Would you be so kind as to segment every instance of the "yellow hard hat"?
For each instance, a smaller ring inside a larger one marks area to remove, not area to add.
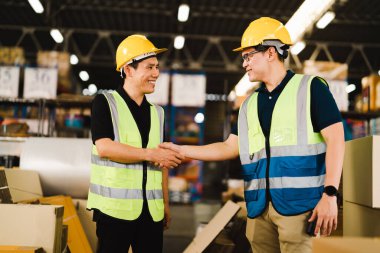
[[[241,47],[234,49],[235,52],[244,50],[246,48],[256,46],[262,43],[266,40],[278,40],[287,45],[291,45],[292,44],[289,32],[283,24],[279,21],[275,19],[268,17],[262,17],[251,22],[247,29],[245,31],[242,37],[241,43]]]
[[[148,40],[145,36],[135,34],[128,37],[121,42],[118,47],[116,53],[116,70],[119,72],[121,67],[132,62],[134,60],[139,60],[148,57],[152,55],[156,55],[167,50],[166,48],[159,49],[154,46],[152,42]]]

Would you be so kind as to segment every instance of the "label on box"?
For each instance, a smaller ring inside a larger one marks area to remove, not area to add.
[[[53,68],[25,68],[24,86],[24,90],[23,97],[26,98],[56,98],[57,92],[57,83],[58,73],[57,69]]]
[[[16,98],[18,97],[19,83],[20,68],[18,67],[11,67],[1,66],[0,69],[0,96],[3,97],[7,97]]]

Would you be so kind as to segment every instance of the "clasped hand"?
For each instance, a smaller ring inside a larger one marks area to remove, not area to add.
[[[185,157],[180,151],[180,146],[176,145],[172,143],[162,143],[156,148],[152,150],[152,161],[151,161],[155,166],[159,166],[160,168],[171,169],[172,169],[178,166],[182,161]]]

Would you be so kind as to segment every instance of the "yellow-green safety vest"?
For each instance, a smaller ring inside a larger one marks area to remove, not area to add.
[[[87,208],[90,209],[98,209],[103,213],[119,219],[130,220],[135,220],[140,216],[143,206],[143,163],[121,163],[99,157],[95,144],[92,148],[91,167],[91,174]],[[124,99],[115,91],[111,93],[104,93],[110,108],[115,138],[114,141],[124,144],[139,148],[142,148],[141,136],[136,123]],[[162,170],[152,164],[147,164],[146,196],[148,204],[149,211],[154,221],[159,221],[163,219],[164,215],[164,208],[162,188]],[[147,148],[156,148],[163,140],[164,111],[162,107],[155,105],[150,105],[151,123]]]

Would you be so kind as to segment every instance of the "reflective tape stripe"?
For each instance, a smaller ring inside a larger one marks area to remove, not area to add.
[[[158,117],[159,117],[160,129],[160,141],[162,144],[163,140],[164,124],[164,111],[162,107],[155,105],[154,105],[157,111]]]
[[[112,198],[117,199],[143,199],[143,191],[140,189],[127,189],[113,188],[95,184],[90,184],[90,192],[96,194],[100,195],[104,197]],[[147,200],[162,199],[162,191],[160,190],[146,190],[146,194]]]
[[[282,188],[307,188],[318,187],[324,185],[325,179],[325,175],[319,175],[321,176],[300,177],[284,177],[270,178],[269,180],[271,189]]]
[[[270,148],[271,156],[274,157],[301,156],[307,156],[318,155],[326,152],[326,144],[324,143],[316,143],[318,144],[313,144],[301,146],[275,146]],[[249,155],[247,155],[246,159],[247,163],[242,163],[242,165],[251,164],[249,163],[254,163],[262,159],[266,158],[266,152],[264,147],[263,149],[255,153],[252,160],[249,159]]]
[[[318,187],[324,185],[325,179],[325,175],[319,175],[321,176],[299,177],[281,177],[269,178],[270,189],[295,188],[307,188]],[[245,182],[245,191],[255,190],[266,189],[266,185],[265,178],[261,178],[259,179],[255,179]]]
[[[318,155],[326,152],[326,144],[324,143],[316,143],[318,144],[313,144],[301,146],[279,146],[271,147],[271,156],[274,157],[298,156],[307,156]]]
[[[115,139],[115,141],[120,142],[119,130],[118,126],[119,126],[118,120],[119,120],[118,114],[116,101],[114,97],[111,93],[105,92],[103,94],[106,98],[108,102],[110,107],[111,115],[113,122],[113,128]]]
[[[143,168],[143,164],[141,163],[120,163],[112,161],[108,159],[104,159],[99,157],[98,155],[92,154],[91,157],[91,163],[94,164],[101,166],[113,167],[118,168],[125,168],[129,169],[142,170]],[[157,171],[161,171],[161,168],[160,168],[149,163],[147,167],[149,171],[150,170]]]
[[[239,150],[240,159],[242,164],[248,164],[252,162],[250,158],[249,149],[248,127],[248,123],[247,108],[248,103],[251,98],[253,94],[247,98],[242,105],[239,113],[238,122],[238,128]]]
[[[252,157],[249,157],[249,155],[248,155],[248,159],[245,160],[249,162],[247,163],[242,163],[242,165],[253,163],[254,163],[264,158],[266,158],[266,152],[265,148],[264,148],[259,151],[254,153]],[[251,159],[252,158],[252,161]]]
[[[297,145],[307,145],[308,141],[307,120],[307,109],[311,109],[310,108],[307,104],[307,97],[308,85],[307,85],[310,78],[310,76],[308,75],[304,75],[301,80],[300,83],[298,90],[297,97]]]
[[[104,159],[99,157],[98,155],[92,154],[91,157],[91,163],[94,164],[101,166],[113,167],[118,168],[124,168],[142,170],[143,168],[143,167],[142,163],[120,163],[112,161],[108,159]]]
[[[266,189],[266,179],[264,178],[260,178],[262,179],[254,179],[247,182],[244,182],[244,185],[245,191],[257,190],[262,189]]]
[[[156,200],[163,199],[163,195],[162,190],[146,190],[146,194],[147,200]]]

